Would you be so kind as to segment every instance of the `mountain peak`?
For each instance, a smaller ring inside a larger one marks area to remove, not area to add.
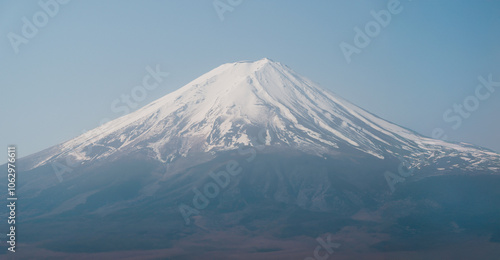
[[[258,61],[270,62],[274,62],[274,61],[266,57],[261,59]]]
[[[264,57],[266,58],[264,58],[257,60],[245,60],[239,61],[232,63],[225,63],[228,64],[232,64],[249,63],[261,64],[270,63],[278,63],[271,59]]]
[[[219,73],[224,70],[230,70],[231,73],[240,75],[245,74],[250,75],[255,72],[264,69],[264,70],[269,69],[280,69],[282,66],[282,64],[267,58],[263,58],[258,60],[253,61],[249,60],[245,60],[231,63],[227,63],[220,66],[213,70],[212,71],[216,73]]]
[[[269,63],[278,63],[274,61],[271,59],[267,58],[263,58],[254,62],[257,63],[264,64]]]
[[[215,74],[221,74],[221,72],[225,71],[230,73],[234,76],[239,75],[239,76],[246,75],[248,76],[253,74],[258,71],[265,70],[273,70],[277,69],[278,70],[287,69],[280,63],[272,60],[268,58],[264,58],[254,61],[250,60],[246,60],[223,64],[204,75],[210,75],[212,71],[214,75]],[[204,78],[203,77],[198,78]]]

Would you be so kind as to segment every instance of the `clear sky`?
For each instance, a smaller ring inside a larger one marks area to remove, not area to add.
[[[500,86],[486,98],[487,88],[479,89],[480,101],[475,92],[479,76],[500,82],[500,1],[447,1],[403,0],[399,2],[366,0],[319,1],[257,0],[219,0],[220,13],[226,8],[221,20],[212,0],[143,1],[75,0],[65,4],[49,5],[47,12],[35,1],[4,1],[0,3],[0,69],[1,103],[0,146],[17,145],[20,156],[25,156],[72,138],[99,125],[103,118],[116,118],[122,115],[111,109],[112,103],[141,83],[147,66],[171,73],[156,89],[148,91],[145,99],[137,103],[140,107],[182,86],[204,73],[224,63],[267,57],[280,62],[374,114],[428,136],[437,127],[442,128],[449,140],[464,141],[500,151]],[[450,122],[444,122],[443,113],[465,101],[471,112],[461,115],[453,111],[448,114]],[[370,11],[392,10],[390,21],[376,22]],[[355,44],[355,26],[364,32],[366,24],[370,30],[369,43],[358,38],[358,49]],[[340,46],[342,41],[356,48],[348,63]],[[458,126],[457,115],[462,121]]]

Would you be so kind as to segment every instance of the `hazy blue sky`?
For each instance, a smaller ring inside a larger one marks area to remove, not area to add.
[[[465,141],[500,151],[500,87],[486,99],[480,100],[479,105],[457,129],[452,129],[452,123],[443,121],[443,113],[457,103],[472,102],[479,76],[487,77],[491,74],[494,81],[500,81],[500,1],[444,1],[404,0],[400,2],[399,13],[392,15],[390,22],[371,38],[370,42],[347,62],[339,45],[342,41],[354,46],[355,26],[364,30],[366,24],[375,19],[369,12],[386,10],[389,1],[357,0],[329,1],[282,1],[245,0],[232,11],[223,14],[224,20],[220,20],[211,0],[185,1],[131,1],[75,0],[60,6],[58,10],[35,35],[18,46],[19,52],[15,53],[8,35],[23,35],[23,17],[43,25],[43,10],[37,1],[4,1],[0,3],[0,64],[1,108],[0,147],[16,143],[20,155],[25,156],[69,139],[98,126],[102,118],[116,118],[122,115],[111,110],[111,104],[123,94],[129,94],[147,73],[146,66],[159,67],[170,74],[157,89],[149,91],[146,99],[138,104],[142,106],[180,87],[204,73],[224,63],[267,57],[286,64],[298,72],[356,104],[379,116],[428,136],[434,128],[441,127],[452,140]]]

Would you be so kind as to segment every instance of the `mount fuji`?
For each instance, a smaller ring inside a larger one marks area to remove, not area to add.
[[[254,62],[240,62],[221,65],[174,92],[157,100],[135,112],[110,122],[85,134],[41,153],[30,156],[32,168],[70,156],[72,162],[88,163],[97,160],[139,152],[167,164],[178,158],[200,153],[213,153],[235,149],[242,146],[250,145],[260,129],[266,129],[266,145],[278,149],[292,149],[319,156],[361,152],[382,159],[388,156],[403,156],[417,158],[423,155],[435,160],[453,154],[469,157],[474,161],[464,160],[469,165],[473,165],[473,170],[484,169],[492,161],[498,162],[498,154],[484,149],[463,143],[454,144],[424,137],[412,131],[386,121],[358,107],[313,83],[280,63],[265,58]]]
[[[455,143],[432,139],[378,117],[326,90],[282,64],[268,59],[223,64],[175,91],[134,112],[109,122],[80,136],[19,160],[19,226],[26,230],[26,242],[34,253],[66,254],[93,253],[100,257],[107,252],[127,252],[133,250],[173,259],[304,259],[314,250],[317,237],[327,234],[340,243],[338,259],[352,259],[353,251],[359,256],[406,251],[415,252],[445,248],[471,240],[494,245],[498,251],[500,238],[500,155],[487,149],[464,143]]]

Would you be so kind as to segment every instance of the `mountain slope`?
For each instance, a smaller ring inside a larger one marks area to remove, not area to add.
[[[266,129],[266,145],[276,148],[293,149],[320,156],[362,152],[383,159],[387,156],[401,156],[409,158],[425,157],[432,161],[452,154],[469,159],[464,163],[475,165],[475,169],[485,169],[484,161],[498,160],[498,154],[466,144],[454,144],[428,138],[379,118],[323,89],[286,66],[268,59],[263,59],[255,62],[239,62],[222,65],[196,79],[180,89],[157,100],[133,113],[112,121],[83,135],[55,147],[47,151],[31,156],[28,169],[69,157],[71,161],[78,163],[87,163],[97,159],[103,159],[113,155],[118,156],[139,151],[165,163],[190,154],[225,151],[252,144],[260,129]]]

